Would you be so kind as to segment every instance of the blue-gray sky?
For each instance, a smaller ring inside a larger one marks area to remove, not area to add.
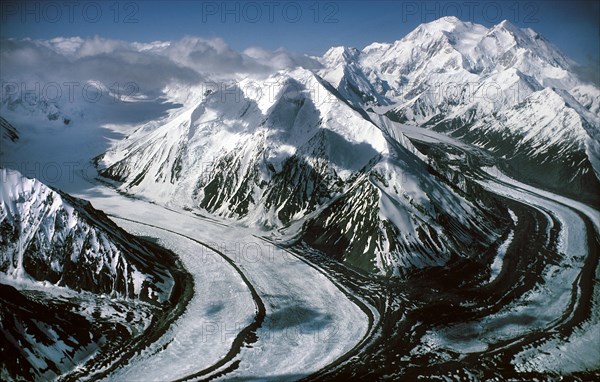
[[[600,1],[330,1],[124,1],[3,1],[1,5],[0,32],[3,37],[44,39],[77,36],[85,37],[98,36],[129,41],[148,42],[158,40],[177,40],[184,36],[221,37],[234,49],[239,51],[256,46],[272,50],[282,47],[288,50],[311,54],[321,54],[331,46],[343,45],[361,48],[372,42],[390,42],[401,38],[421,23],[430,21],[446,15],[454,15],[466,21],[472,21],[490,26],[506,19],[518,26],[531,28],[539,32],[577,62],[586,65],[597,63],[600,56]]]

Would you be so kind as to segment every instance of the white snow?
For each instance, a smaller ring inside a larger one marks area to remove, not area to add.
[[[257,177],[250,186],[253,215],[242,216],[249,225],[258,224],[277,225],[278,221],[272,211],[264,211],[260,202],[266,192],[260,182],[268,182],[272,176],[267,169],[268,165],[280,172],[283,161],[296,154],[314,163],[327,159],[327,164],[343,181],[367,164],[376,154],[388,152],[387,142],[379,129],[333,95],[312,73],[304,68],[279,72],[263,80],[249,78],[229,85],[232,90],[220,89],[194,104],[189,105],[154,129],[140,129],[108,151],[101,162],[101,167],[119,166],[125,178],[121,190],[177,207],[196,206],[204,196],[204,190],[198,187],[199,182],[209,182],[217,170],[212,167],[228,155],[232,162],[240,164],[239,168],[231,165],[235,173],[231,174],[233,191],[242,188],[245,178],[257,172]],[[239,217],[232,210],[230,196],[215,213],[219,215]],[[173,177],[172,170],[178,164],[182,177]]]
[[[531,155],[546,153],[549,148],[559,147],[568,150],[584,148],[598,176],[600,172],[600,90],[594,85],[584,82],[575,75],[576,64],[565,56],[534,30],[517,28],[506,20],[490,28],[453,17],[444,17],[421,25],[403,38],[390,44],[373,43],[360,51],[352,48],[338,47],[330,49],[321,59],[323,66],[318,72],[352,103],[360,105],[365,109],[372,107],[383,113],[391,111],[413,125],[448,123],[446,129],[454,129],[456,120],[463,123],[476,122],[469,130],[496,131],[515,136],[524,144],[532,146]]]
[[[385,135],[338,98],[308,69],[283,70],[265,78],[231,76],[230,83],[239,98],[229,99],[223,88],[207,95],[194,86],[170,84],[164,90],[171,100],[185,105],[176,111],[132,96],[117,106],[104,104],[49,105],[49,110],[73,117],[69,127],[49,120],[36,109],[23,114],[3,109],[19,129],[21,139],[2,155],[2,165],[20,169],[23,173],[92,201],[96,207],[115,215],[115,220],[133,233],[159,238],[161,244],[177,253],[194,277],[196,293],[186,311],[160,340],[135,356],[131,362],[107,377],[112,380],[179,378],[213,364],[227,352],[236,333],[253,319],[255,310],[249,291],[229,264],[198,243],[167,231],[175,231],[220,249],[241,268],[266,305],[267,316],[257,335],[259,340],[236,356],[241,366],[222,378],[301,378],[338,358],[362,339],[368,328],[365,314],[319,271],[259,238],[254,231],[217,219],[204,219],[180,209],[196,202],[192,194],[199,178],[207,175],[214,161],[229,152],[242,163],[240,173],[251,167],[255,153],[279,171],[282,163],[320,132],[352,144],[342,145],[331,139],[324,150],[335,172],[345,180],[375,153],[389,155]],[[481,122],[474,128],[509,129],[522,135],[538,154],[564,141],[585,149],[597,173],[600,166],[598,121],[599,89],[582,83],[569,73],[573,63],[530,29],[519,29],[505,21],[491,28],[448,17],[420,26],[403,39],[390,44],[373,43],[361,51],[342,47],[333,48],[320,59],[325,68],[316,71],[354,105],[371,105],[378,110],[399,108],[412,124],[424,122],[436,115],[461,118],[473,111]],[[543,284],[494,316],[425,335],[426,346],[451,348],[466,352],[480,351],[499,338],[513,338],[524,332],[547,327],[565,309],[584,254],[586,228],[574,209],[588,215],[598,229],[598,212],[579,203],[518,183],[495,170],[498,180],[483,184],[490,190],[537,207],[550,223],[553,216],[561,222],[560,248],[564,254],[561,264],[547,267]],[[586,350],[598,335],[598,290],[596,286],[593,318],[577,329],[570,339],[544,343],[517,356],[519,365],[526,369],[572,370],[593,365],[598,356]],[[417,220],[426,216],[408,217],[405,201],[415,201],[430,210],[429,196],[421,188],[433,186],[408,170],[400,175],[396,170],[408,164],[384,162],[377,169],[396,176],[388,178],[390,186],[381,186],[380,213],[403,230],[412,234]],[[108,188],[87,183],[97,174],[89,159],[111,148],[101,163],[104,167],[124,160],[129,174],[121,189],[166,205],[173,210],[140,200],[129,199]],[[422,158],[403,134],[429,141],[457,142],[425,130],[388,123],[371,112],[370,116],[408,151]],[[25,179],[16,180],[2,172],[1,200],[30,197],[37,184]],[[38,42],[65,56],[86,55],[83,39],[75,38]],[[29,280],[21,265],[26,234],[19,246],[17,265],[0,277],[18,285],[48,286]],[[447,197],[442,207],[466,220],[471,206],[457,198]],[[507,248],[514,237],[512,231],[500,246],[492,267],[491,282],[499,275]],[[275,215],[282,207],[275,211],[255,210],[244,223],[279,223]],[[162,52],[171,48],[169,41],[135,45],[140,52]],[[135,269],[130,274],[136,294],[143,288],[143,275]],[[161,110],[148,121],[138,117],[145,104]],[[182,173],[195,176],[177,181],[170,173],[182,158]],[[0,204],[0,220],[14,217],[14,205]],[[77,224],[72,208],[64,205],[70,229]],[[453,335],[475,329],[482,334],[475,339]],[[253,184],[251,194],[259,202],[262,189]],[[377,263],[391,262],[388,254],[378,254]],[[305,104],[293,113],[288,110],[301,99]],[[260,169],[257,184],[266,179],[267,170]],[[54,228],[48,225],[40,228],[51,237]],[[300,98],[286,92],[291,88],[300,89]],[[52,213],[62,201],[53,196]],[[147,169],[147,174],[138,185],[134,180]],[[499,91],[497,97],[486,96],[489,89]],[[217,213],[228,215],[226,202]],[[432,189],[433,195],[447,195],[441,189]],[[573,357],[561,357],[561,351],[568,351]],[[496,112],[500,119],[485,119]],[[526,112],[519,110],[520,104],[529,106]],[[515,214],[510,211],[514,224],[519,223]]]
[[[518,223],[518,218],[514,211],[509,208],[508,210],[509,214],[510,215],[514,225],[517,225]]]

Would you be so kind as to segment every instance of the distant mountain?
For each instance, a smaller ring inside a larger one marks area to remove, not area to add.
[[[475,242],[487,243],[494,238],[495,224],[484,224],[482,216],[486,206],[451,181],[457,174],[439,174],[401,133],[389,134],[384,119],[441,131],[486,148],[504,163],[506,171],[528,181],[588,201],[596,202],[600,161],[598,112],[600,107],[600,90],[574,76],[573,63],[534,30],[518,28],[506,21],[490,28],[448,17],[420,26],[402,39],[392,43],[374,43],[361,50],[344,47],[332,48],[320,59],[320,69],[286,69],[265,78],[260,76],[215,81],[219,86],[209,90],[179,83],[166,89],[166,98],[184,105],[145,124],[95,160],[102,176],[112,179],[123,192],[145,196],[157,202],[202,210],[260,228],[275,228],[358,267],[387,274],[398,274],[415,267],[444,264],[454,253],[460,255]]]
[[[29,95],[25,94],[12,95],[12,94],[3,98],[2,103],[0,103],[0,110],[4,115],[11,114],[41,118],[50,121],[58,121],[68,126],[71,121],[72,117],[69,112],[65,112],[64,109],[72,105],[64,105],[64,102],[60,104],[41,98],[39,94],[33,94]]]
[[[522,30],[506,20],[490,28],[451,17],[445,17],[418,27],[401,40],[388,44],[374,43],[361,50],[339,47],[330,49],[320,60],[325,67],[318,72],[354,105],[384,113],[393,120],[451,133],[472,142],[480,142],[506,160],[518,175],[552,189],[578,197],[593,198],[592,192],[581,196],[582,184],[588,189],[598,189],[600,172],[600,152],[598,148],[600,105],[600,90],[593,85],[584,83],[575,76],[575,64],[539,34],[528,28]],[[556,167],[548,177],[539,176],[552,166]],[[554,116],[556,120],[548,126],[548,119]],[[527,118],[515,116],[522,113],[527,114]]]
[[[213,322],[223,333],[202,333],[196,330],[203,319],[228,314],[220,300],[241,295],[231,288],[206,306],[194,304],[194,283],[171,252],[146,239],[127,233],[91,204],[5,167],[17,167],[41,177],[40,164],[62,164],[75,172],[67,185],[64,175],[47,181],[65,189],[80,190],[95,179],[134,197],[181,211],[227,219],[221,240],[234,239],[240,225],[251,227],[254,234],[314,259],[327,284],[316,283],[313,288],[338,288],[364,312],[364,336],[345,332],[356,340],[339,359],[312,375],[256,369],[266,378],[355,379],[359,376],[397,378],[543,378],[563,369],[573,379],[597,375],[597,359],[582,354],[595,346],[597,296],[593,207],[600,207],[600,88],[577,77],[576,65],[537,32],[504,21],[490,28],[450,17],[423,24],[395,43],[372,43],[363,49],[335,46],[319,58],[252,48],[239,55],[219,39],[187,37],[178,42],[133,43],[103,39],[61,38],[45,41],[7,39],[1,61],[13,71],[6,84],[24,84],[4,92],[0,109],[0,380],[77,380],[110,378],[113,371],[126,376],[155,359],[177,359],[196,338],[177,333],[218,334],[236,334],[225,354],[208,367],[187,363],[182,379],[230,377],[247,369],[253,355],[285,349],[266,349],[267,335],[302,327],[324,334],[332,317],[320,308],[335,298],[328,294],[312,305],[292,301],[299,293],[269,294],[270,280],[285,290],[281,277],[269,277],[260,264],[249,266],[228,260],[247,292],[248,323]],[[51,100],[40,97],[39,84],[61,79],[104,96],[91,100],[88,93]],[[515,178],[490,179],[492,167]],[[325,255],[360,272],[351,272],[320,256]],[[211,292],[224,280],[205,280]],[[363,271],[404,280],[362,276]],[[217,232],[199,221],[193,228]],[[317,357],[333,347],[311,349]],[[564,354],[564,365],[550,365]]]
[[[463,116],[471,109],[472,117],[496,111],[521,101],[532,92],[547,87],[570,89],[582,83],[570,71],[574,64],[541,36],[531,29],[521,29],[505,21],[489,29],[477,24],[461,21],[454,17],[446,17],[421,25],[402,39],[390,44],[373,43],[360,51],[347,48],[333,48],[325,54],[321,60],[324,66],[321,72],[325,78],[332,78],[334,73],[347,73],[340,80],[331,83],[338,89],[347,83],[364,93],[371,85],[384,101],[378,104],[394,104],[393,113],[397,118],[422,124],[433,124],[432,117],[440,121]],[[377,106],[377,102],[365,102],[362,106]],[[378,99],[367,94],[367,99]]]
[[[457,130],[452,133],[464,140],[483,147],[502,158],[523,177],[577,198],[586,198],[593,202],[598,203],[600,156],[600,130],[597,123],[598,117],[583,106],[566,91],[555,88],[546,88],[528,96],[525,100],[511,107],[490,116],[483,117],[463,128]]]

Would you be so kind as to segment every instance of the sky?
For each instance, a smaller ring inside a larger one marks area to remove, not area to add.
[[[506,19],[518,26],[532,28],[544,36],[570,57],[582,65],[597,65],[600,55],[600,1],[365,1],[150,1],[2,1],[0,7],[0,35],[4,38],[21,38],[44,39],[79,36],[85,38],[96,36],[121,40],[143,42],[177,40],[185,36],[197,36],[205,38],[222,38],[233,50],[242,51],[250,47],[259,47],[269,50],[281,48],[311,55],[322,55],[329,47],[342,45],[361,48],[373,42],[390,42],[400,39],[420,24],[448,15],[489,26]]]

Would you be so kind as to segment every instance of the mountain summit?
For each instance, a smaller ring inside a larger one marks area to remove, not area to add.
[[[448,133],[471,142],[481,142],[488,149],[506,158],[518,174],[557,191],[569,193],[569,189],[581,190],[583,184],[589,189],[597,189],[600,172],[600,153],[597,142],[600,126],[599,120],[600,90],[593,85],[582,82],[575,74],[575,64],[542,36],[530,28],[522,29],[505,20],[490,28],[453,17],[445,17],[419,26],[402,39],[392,43],[374,43],[359,51],[339,47],[331,50],[321,58],[323,66],[319,73],[355,106],[385,114],[393,121],[430,128]],[[574,115],[569,119],[565,119],[553,128],[549,128],[546,119],[538,112],[529,111],[528,106],[539,104],[534,99],[540,100],[540,107],[546,109],[542,101],[548,94],[552,100],[562,99],[551,113]],[[511,110],[515,113],[530,113],[532,118],[511,119],[510,124],[503,120]],[[551,173],[545,180],[538,174]],[[560,189],[556,188],[557,183],[567,185]],[[594,199],[592,194],[583,197]]]

